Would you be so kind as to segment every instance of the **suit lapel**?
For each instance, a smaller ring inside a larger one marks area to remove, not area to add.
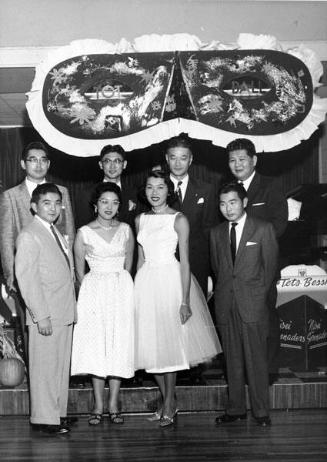
[[[253,223],[250,217],[247,216],[245,222],[239,245],[237,251],[235,261],[235,265],[237,264],[241,257],[241,256],[250,237],[253,233],[254,229]]]
[[[185,211],[186,216],[189,209],[193,209],[194,203],[196,203],[196,198],[198,194],[196,189],[196,185],[193,179],[189,177],[189,179],[185,194],[184,199],[182,203],[181,210]]]
[[[66,260],[63,254],[54,238],[46,228],[39,221],[35,216],[34,221],[34,225],[36,228],[37,232],[42,238],[46,240],[49,246],[49,251],[55,255],[62,262],[64,266],[68,269],[67,261]],[[74,268],[73,267],[73,263],[71,254],[68,247],[68,257],[70,264],[70,269]],[[62,239],[64,239],[57,227],[56,230]]]
[[[256,172],[251,182],[247,192],[248,199],[250,203],[249,205],[251,205],[253,198],[254,197],[255,197],[260,187],[260,175],[257,173]]]
[[[21,209],[26,210],[30,210],[31,207],[30,202],[31,197],[30,197],[25,181],[23,181],[19,186],[19,205]]]
[[[230,267],[234,266],[233,265],[231,253],[231,249],[229,231],[229,221],[228,223],[227,221],[222,224],[223,230],[222,229],[221,245],[223,252]]]

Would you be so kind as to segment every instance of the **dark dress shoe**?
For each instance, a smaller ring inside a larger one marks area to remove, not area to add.
[[[76,417],[70,417],[66,416],[68,417],[61,417],[60,420],[60,424],[63,426],[69,426],[73,425],[78,422],[78,418]]]
[[[215,419],[215,423],[218,425],[226,423],[229,423],[234,422],[240,420],[245,420],[247,419],[247,415],[245,412],[244,414],[230,415],[226,413],[220,416],[219,416]]]
[[[65,434],[69,432],[70,428],[66,426],[62,425],[40,424],[31,424],[32,429],[43,433],[52,434]]]
[[[270,426],[271,424],[271,420],[268,415],[263,417],[256,417],[256,420],[258,425],[263,427]]]

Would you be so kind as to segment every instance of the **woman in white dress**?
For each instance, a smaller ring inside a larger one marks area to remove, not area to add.
[[[131,378],[134,374],[134,306],[133,283],[130,273],[133,258],[134,238],[129,225],[118,221],[117,216],[121,200],[120,188],[114,182],[100,183],[95,189],[94,200],[96,219],[78,230],[74,247],[77,282],[80,286],[77,308],[78,320],[74,330],[72,356],[72,375],[91,374],[94,394],[94,407],[89,420],[89,425],[96,425],[101,422],[104,408],[104,392],[105,378],[109,376],[109,418],[112,423],[123,423],[123,418],[119,411],[118,401],[121,378]],[[85,275],[85,261],[89,264],[90,271]]]
[[[162,407],[149,420],[160,420],[160,426],[165,427],[173,424],[177,409],[175,399],[176,372],[206,361],[208,361],[221,352],[221,347],[203,294],[197,282],[190,272],[188,253],[189,226],[187,218],[181,213],[169,207],[167,201],[174,196],[173,184],[165,172],[155,171],[150,173],[145,184],[145,196],[151,207],[151,211],[140,215],[136,219],[137,238],[139,245],[138,269],[135,280],[136,334],[136,349],[135,353],[136,369],[143,369],[154,374],[162,396]],[[178,245],[180,262],[174,257]]]

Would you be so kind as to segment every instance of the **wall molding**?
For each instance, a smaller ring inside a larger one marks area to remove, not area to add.
[[[47,54],[59,48],[60,47],[0,47],[0,67],[4,68],[27,67],[35,67],[46,58]],[[301,43],[315,52],[321,61],[327,61],[327,41],[320,40],[322,41],[281,41],[279,42],[285,51],[291,48],[298,47]]]

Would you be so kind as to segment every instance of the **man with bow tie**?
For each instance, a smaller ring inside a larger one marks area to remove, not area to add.
[[[215,311],[218,328],[221,335],[226,362],[229,396],[226,413],[216,419],[216,424],[223,424],[247,418],[245,387],[246,379],[249,387],[249,394],[253,415],[259,425],[263,426],[270,425],[269,410],[269,393],[267,343],[269,320],[267,294],[276,274],[278,258],[278,245],[272,224],[250,216],[244,211],[247,204],[246,190],[237,181],[222,186],[219,195],[219,203],[220,211],[227,221],[212,229],[210,236],[211,262],[216,277],[215,298]]]
[[[196,179],[189,175],[189,168],[192,162],[193,158],[190,139],[180,136],[169,140],[166,151],[166,159],[170,173],[170,177],[175,187],[176,195],[176,199],[172,207],[184,213],[188,219],[190,227],[189,248],[189,255],[191,271],[196,278],[206,297],[208,288],[208,277],[210,273],[209,244],[209,229],[218,223],[218,213],[216,205],[215,194],[213,185]]]

